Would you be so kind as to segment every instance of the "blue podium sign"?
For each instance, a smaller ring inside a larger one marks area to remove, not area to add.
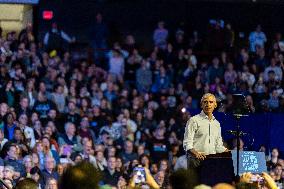
[[[240,175],[246,172],[249,172],[257,174],[264,172],[267,172],[267,168],[266,164],[265,155],[263,152],[245,151],[240,151],[239,156],[240,157],[239,162],[239,173]],[[233,150],[231,151],[232,155],[234,170],[235,176],[237,173],[237,151],[235,150]]]

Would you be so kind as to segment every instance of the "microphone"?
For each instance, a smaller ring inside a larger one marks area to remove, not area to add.
[[[235,136],[237,136],[237,131],[233,130],[229,130],[225,131]],[[240,136],[244,136],[249,134],[248,133],[240,131],[240,133],[239,131]]]

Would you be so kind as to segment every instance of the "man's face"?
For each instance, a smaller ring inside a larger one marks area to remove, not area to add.
[[[50,110],[49,113],[49,117],[53,119],[57,118],[56,117],[56,111],[54,110]]]
[[[125,144],[125,151],[128,153],[132,153],[133,151],[133,144],[131,142],[127,141]]]
[[[13,159],[17,159],[17,150],[15,146],[14,146],[10,147],[10,148],[7,154],[8,154],[9,158]]]
[[[50,158],[47,158],[45,162],[45,168],[49,170],[54,169],[55,165],[54,163],[54,159]]]
[[[21,131],[20,130],[16,130],[14,133],[14,139],[18,141],[21,141],[23,136]]]
[[[85,142],[84,147],[84,151],[86,154],[90,154],[90,153],[92,149],[92,143],[90,141],[86,141],[88,142]]]
[[[21,101],[21,107],[23,108],[27,108],[28,106],[28,99],[27,98],[23,98]]]
[[[202,110],[203,110],[205,114],[212,114],[212,113],[217,106],[216,100],[214,96],[209,96],[205,98],[204,99],[202,102]]]
[[[70,124],[67,129],[66,133],[70,135],[73,135],[74,137],[76,130],[75,125],[71,124]]]
[[[74,103],[72,102],[71,101],[68,105],[68,107],[70,111],[74,111],[76,107]]]
[[[111,170],[115,169],[116,165],[116,158],[114,157],[112,157],[108,159],[108,168],[113,169]]]

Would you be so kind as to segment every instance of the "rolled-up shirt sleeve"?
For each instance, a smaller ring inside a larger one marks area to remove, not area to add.
[[[190,118],[192,119],[188,120],[186,125],[184,137],[183,144],[184,150],[187,151],[191,149],[193,149],[193,141],[196,129],[197,129],[197,124],[194,120],[194,119]]]
[[[217,153],[221,153],[225,151],[226,149],[223,144],[223,142],[221,134],[221,129],[219,126],[219,128],[216,144],[216,151]]]

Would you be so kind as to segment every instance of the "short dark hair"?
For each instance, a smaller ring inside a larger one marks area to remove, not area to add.
[[[101,179],[101,176],[98,171],[91,163],[83,161],[73,166],[68,167],[64,173],[59,181],[59,188],[62,189],[71,189],[69,188],[76,189],[97,189],[98,187],[99,180]]]
[[[38,189],[38,185],[33,179],[29,178],[24,178],[26,179],[21,180],[16,184],[15,189]]]
[[[30,174],[32,175],[37,174],[40,176],[41,176],[41,170],[36,166],[34,167],[30,170]]]
[[[189,170],[183,169],[179,169],[171,174],[169,178],[170,183],[172,187],[172,189],[193,189],[197,184],[198,186],[198,177],[197,172],[190,169]],[[191,179],[188,179],[189,178]]]

